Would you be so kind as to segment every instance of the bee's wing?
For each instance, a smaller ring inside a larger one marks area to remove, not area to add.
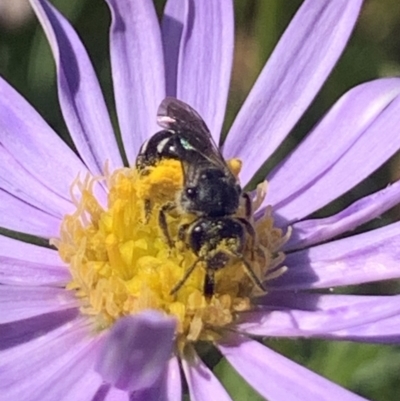
[[[197,152],[211,163],[227,170],[227,164],[214,141],[206,124],[199,114],[191,107],[187,104],[175,98],[170,97],[166,97],[162,102],[159,107],[157,115],[157,121],[160,126],[164,128],[179,132],[182,144],[185,149],[190,151]]]
[[[199,131],[206,132],[210,136],[208,128],[199,114],[194,109],[184,102],[172,97],[166,97],[161,103],[158,109],[157,116],[157,121],[160,126],[169,129],[189,129],[196,132]]]

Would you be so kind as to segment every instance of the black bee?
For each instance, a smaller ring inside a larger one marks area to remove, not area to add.
[[[166,98],[159,107],[157,119],[159,125],[165,129],[157,133],[142,145],[135,164],[139,171],[144,171],[149,166],[156,165],[161,159],[170,158],[179,160],[182,165],[184,184],[175,202],[162,206],[159,215],[159,222],[170,246],[174,246],[168,231],[166,213],[177,208],[186,213],[190,213],[197,216],[192,223],[182,226],[179,235],[198,257],[194,264],[189,268],[180,282],[172,289],[171,294],[176,293],[188,278],[198,263],[204,262],[206,266],[206,276],[204,286],[204,293],[208,297],[214,293],[214,273],[224,267],[233,258],[241,260],[254,283],[264,292],[263,285],[243,255],[248,235],[251,239],[252,246],[255,247],[255,232],[249,221],[251,214],[251,201],[247,194],[243,192],[237,178],[230,170],[213,139],[205,123],[198,113],[187,104],[174,98]],[[245,217],[236,217],[241,203],[245,208]]]

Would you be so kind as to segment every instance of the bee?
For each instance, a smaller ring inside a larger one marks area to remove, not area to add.
[[[136,161],[136,168],[144,173],[147,167],[156,165],[160,160],[170,158],[179,160],[182,166],[183,176],[183,187],[174,202],[169,202],[159,210],[159,223],[170,247],[174,245],[169,233],[166,214],[175,209],[195,215],[195,219],[190,224],[184,224],[180,227],[179,236],[198,258],[186,272],[183,277],[171,290],[171,294],[176,293],[183,285],[200,262],[205,264],[206,272],[203,290],[206,297],[210,297],[214,294],[215,272],[226,266],[231,259],[241,260],[254,284],[264,292],[264,287],[244,255],[248,238],[250,238],[252,248],[256,247],[256,234],[249,220],[252,214],[250,197],[242,189],[237,178],[228,167],[206,124],[197,112],[187,104],[174,98],[167,97],[160,105],[157,116],[157,122],[164,130],[158,132],[142,145]],[[237,215],[241,205],[244,205],[244,218]]]

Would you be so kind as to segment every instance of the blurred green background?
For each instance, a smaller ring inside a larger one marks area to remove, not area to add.
[[[360,83],[380,77],[400,75],[400,2],[396,0],[366,0],[355,31],[343,56],[308,112],[295,128],[293,134],[270,163],[265,166],[265,172],[280,158],[296,145],[337,99],[350,88]],[[58,105],[55,84],[55,68],[48,44],[26,0],[0,0],[0,75],[13,85],[34,105],[62,138],[71,144]],[[284,340],[268,339],[268,345],[300,363],[363,396],[378,401],[400,400],[400,347],[331,342],[311,340]],[[225,130],[228,128],[277,41],[300,4],[301,0],[235,0],[236,29],[236,46],[234,67]],[[97,0],[56,0],[52,1],[72,22],[86,45],[100,79],[110,109],[114,110],[108,53],[108,27],[111,20],[105,2]],[[400,177],[399,158],[397,154],[378,171],[344,197],[318,212],[319,216],[330,214],[342,208],[361,196],[383,187]],[[214,369],[236,400],[262,400],[237,377],[227,364],[222,361]],[[398,283],[388,282],[352,289],[360,293],[370,294],[398,292]],[[395,208],[381,218],[359,229],[363,230],[398,219],[399,209]],[[156,0],[157,11],[161,15],[165,0]]]

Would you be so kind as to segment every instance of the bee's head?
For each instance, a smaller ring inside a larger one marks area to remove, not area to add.
[[[245,230],[242,224],[237,219],[229,217],[218,218],[204,217],[199,219],[190,227],[190,231],[188,234],[189,243],[192,250],[199,256],[210,255],[204,259],[210,260],[215,256],[217,261],[220,258],[216,256],[220,252],[227,254],[237,254],[242,252],[245,240]]]

